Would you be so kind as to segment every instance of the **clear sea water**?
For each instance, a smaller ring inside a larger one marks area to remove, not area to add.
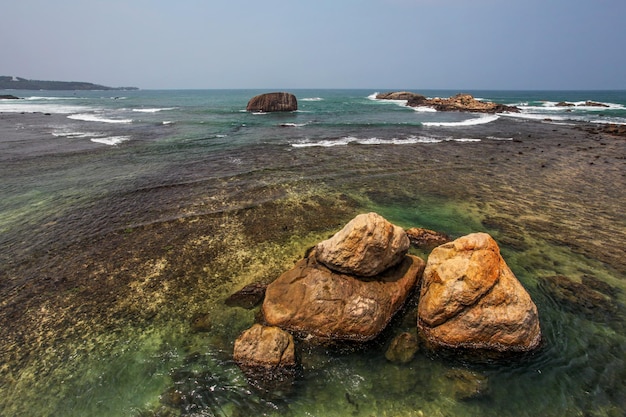
[[[609,254],[624,252],[625,226],[623,176],[625,155],[617,155],[603,166],[610,178],[622,178],[621,183],[606,184],[586,176],[600,165],[562,166],[560,156],[541,162],[549,169],[570,175],[551,176],[496,153],[501,147],[527,142],[537,132],[552,132],[567,148],[567,135],[558,136],[559,129],[626,123],[626,91],[466,91],[478,98],[521,107],[521,113],[496,115],[435,112],[404,107],[402,102],[378,101],[371,90],[295,90],[300,110],[287,113],[257,114],[244,111],[247,101],[261,90],[81,92],[5,91],[24,100],[0,100],[0,133],[0,315],[3,332],[0,354],[0,416],[292,415],[296,416],[626,416],[625,281],[623,265]],[[504,258],[538,305],[545,342],[539,352],[516,359],[486,361],[437,355],[422,349],[410,364],[390,364],[383,355],[391,337],[400,330],[415,331],[410,307],[376,343],[362,347],[334,349],[300,345],[304,371],[291,392],[264,396],[251,388],[231,359],[233,341],[255,321],[256,310],[225,306],[225,298],[248,283],[272,280],[298,260],[308,247],[336,232],[354,215],[372,209],[402,227],[428,227],[456,236],[477,231],[490,231],[500,242]],[[611,314],[588,314],[546,292],[539,282],[551,275],[565,275],[577,282],[587,275],[611,286]],[[459,400],[451,371],[460,369],[489,378],[490,392],[477,400]],[[176,405],[170,394],[177,389],[189,401]],[[447,97],[456,91],[425,91],[423,95]],[[540,146],[532,144],[515,154],[522,158]],[[192,324],[204,320],[209,324],[198,330]]]

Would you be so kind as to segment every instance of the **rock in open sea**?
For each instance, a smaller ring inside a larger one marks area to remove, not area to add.
[[[349,222],[344,228],[329,239],[319,243],[316,247],[317,260],[334,271],[366,277],[374,276],[395,265],[403,259],[409,248],[410,242],[405,232],[401,227],[393,225],[381,216],[375,213],[360,214]]]
[[[303,259],[268,286],[262,310],[266,322],[270,325],[279,327],[319,341],[365,341],[373,339],[385,328],[397,311],[401,308],[411,291],[416,285],[426,263],[422,259],[412,256],[405,256],[401,263],[374,277],[365,279],[333,271],[317,261],[314,250],[307,258]]]
[[[274,93],[269,93],[258,95],[249,100],[246,110],[249,111],[273,112],[294,111],[298,109],[297,99],[294,94],[283,92],[272,92]]]
[[[536,306],[501,256],[497,243],[487,233],[474,233],[435,248],[429,256],[423,278],[418,309],[418,329],[431,346],[454,348],[473,348],[500,351],[528,351],[537,347],[542,339]]]

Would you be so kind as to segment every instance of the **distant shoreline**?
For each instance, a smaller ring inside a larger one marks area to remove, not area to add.
[[[111,87],[87,82],[65,81],[28,80],[24,78],[11,76],[0,76],[0,90],[33,90],[56,91],[110,91],[115,90],[120,91],[137,90],[140,88],[134,87]]]

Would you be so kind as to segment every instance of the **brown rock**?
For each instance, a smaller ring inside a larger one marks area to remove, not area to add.
[[[483,399],[490,394],[489,379],[483,375],[468,370],[458,369],[447,371],[445,377],[453,382],[453,391],[456,399],[463,401]]]
[[[293,337],[287,332],[277,327],[268,327],[258,324],[254,324],[251,328],[243,332],[235,342],[233,358],[238,365],[245,367],[262,367],[272,369],[283,367],[292,367],[296,366],[296,358]]]
[[[414,101],[418,101],[426,99],[426,97],[422,95],[415,93],[404,91],[396,92],[380,93],[376,95],[376,99],[383,100],[401,100]]]
[[[376,213],[360,214],[349,222],[344,228],[329,239],[319,243],[316,247],[317,260],[334,271],[367,277],[374,276],[395,265],[403,259],[410,245],[409,239],[403,229],[392,224]]]
[[[458,94],[452,97],[446,98],[436,98],[428,99],[418,94],[402,92],[378,94],[377,96],[380,99],[407,99],[407,105],[411,107],[424,106],[433,108],[439,111],[464,111],[484,113],[519,112],[519,108],[496,103],[477,100],[469,94]]]
[[[442,233],[427,229],[423,228],[411,228],[406,230],[406,233],[412,245],[418,248],[430,250],[440,245],[450,242],[450,238],[446,235]]]
[[[424,274],[418,311],[418,329],[431,346],[455,348],[474,348],[501,351],[527,351],[538,347],[541,337],[537,308],[501,256],[497,244],[487,233],[474,233],[434,249],[429,257]]]
[[[558,103],[557,102],[556,106],[561,107],[571,107],[575,106],[575,104],[563,101],[562,101]]]
[[[375,338],[387,325],[395,314],[402,306],[421,275],[425,262],[419,258],[406,255],[400,264],[375,277],[366,280],[353,276],[332,271],[316,260],[315,251],[310,256],[300,261],[290,270],[286,272],[268,286],[262,310],[266,322],[270,325],[280,327],[320,341],[366,341]]]
[[[275,92],[271,93],[268,93],[255,96],[248,102],[246,110],[249,111],[272,112],[294,111],[298,109],[297,100],[294,94],[283,92]]]

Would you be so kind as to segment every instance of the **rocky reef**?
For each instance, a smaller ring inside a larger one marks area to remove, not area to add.
[[[377,94],[376,98],[380,100],[405,100],[408,107],[427,107],[432,108],[438,111],[458,111],[486,113],[519,112],[519,108],[502,104],[477,100],[470,94],[460,93],[454,96],[447,98],[428,98],[420,94],[403,91],[401,92],[394,92]]]

